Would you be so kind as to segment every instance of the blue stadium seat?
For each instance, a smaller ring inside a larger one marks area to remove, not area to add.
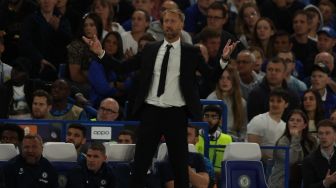
[[[224,154],[224,158],[222,164],[222,188],[255,188],[267,188],[268,186],[266,182],[265,175],[263,167],[261,160],[261,151],[259,145],[255,143],[250,143],[236,142],[228,145],[227,146]]]

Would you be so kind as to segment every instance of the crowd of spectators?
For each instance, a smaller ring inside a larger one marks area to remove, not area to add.
[[[336,2],[328,0],[187,0],[17,0],[0,0],[0,118],[8,119],[61,120],[114,121],[135,118],[129,116],[139,84],[140,72],[120,73],[107,63],[103,63],[89,48],[81,36],[99,39],[105,52],[110,58],[122,61],[131,57],[142,51],[148,42],[164,40],[164,33],[160,16],[166,9],[181,9],[185,15],[184,29],[181,33],[181,41],[200,47],[201,55],[210,66],[218,66],[224,46],[229,41],[240,41],[229,59],[224,59],[230,63],[216,80],[208,80],[209,75],[196,74],[201,99],[222,100],[227,106],[227,116],[222,118],[222,110],[217,106],[204,106],[203,122],[209,122],[209,135],[205,135],[203,130],[196,130],[197,142],[192,141],[199,153],[204,154],[204,136],[210,136],[210,144],[225,145],[237,141],[255,142],[261,145],[269,145],[290,146],[290,168],[296,176],[291,174],[290,178],[291,187],[300,187],[303,175],[304,187],[323,185],[329,187],[336,187],[335,160],[334,148],[329,143],[336,134],[336,70],[335,66],[336,50]],[[33,165],[38,163],[46,167],[50,174],[39,183],[47,182],[51,188],[58,183],[50,176],[55,173],[49,163],[41,155],[43,141],[60,141],[60,125],[53,123],[48,127],[7,124],[1,127],[1,143],[13,143],[20,154],[12,160],[4,177],[8,180],[13,177],[14,170],[20,170],[18,165]],[[85,186],[86,179],[80,179],[80,176],[89,176],[100,172],[112,177],[113,173],[105,166],[106,152],[100,143],[87,143],[85,125],[73,124],[67,127],[66,142],[73,143],[78,153],[78,162],[85,165],[70,172],[68,185]],[[198,177],[202,179],[204,171],[210,177],[203,180],[213,187],[220,182],[221,160],[225,149],[210,149],[209,161],[197,158],[204,163],[200,174],[195,173],[190,178]],[[284,153],[277,151],[264,151],[263,161],[274,159],[274,166],[269,181],[269,187],[283,187],[283,167]],[[119,143],[129,144],[136,142],[136,131],[123,129],[115,140]],[[115,187],[115,179],[111,178],[104,186]],[[315,169],[314,159],[324,165],[322,169]],[[227,121],[227,132],[223,132],[221,128],[222,121]],[[173,178],[169,177],[165,183],[166,187],[171,187]],[[214,167],[213,174],[206,170],[210,166]],[[304,173],[298,168],[303,164]],[[11,179],[11,183],[23,183]],[[91,184],[100,184],[97,179]],[[92,113],[92,108],[96,109],[97,113]],[[30,176],[23,177],[26,181]],[[33,185],[37,182],[28,181]]]

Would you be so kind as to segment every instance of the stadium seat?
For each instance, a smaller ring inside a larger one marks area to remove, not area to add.
[[[17,154],[18,156],[18,152],[15,147],[14,144],[0,144],[0,167],[9,160],[16,156]]]
[[[255,143],[234,142],[228,145],[227,146],[224,154],[224,158],[222,164],[222,188],[239,188],[243,187],[256,188],[266,188],[268,187],[266,182],[264,170],[261,160],[261,151],[259,145]]]
[[[103,145],[104,145],[106,150],[107,160],[109,162],[129,162],[133,160],[135,151],[135,144],[119,144],[107,142],[104,142]]]
[[[43,147],[43,156],[46,158],[51,162],[76,162],[77,158],[77,152],[74,145],[72,143],[56,142],[46,142]]]
[[[162,143],[159,147],[158,152],[157,159],[156,161],[158,162],[163,161],[168,159],[168,152],[166,143]],[[197,153],[195,145],[191,144],[188,144],[188,151],[192,153]]]

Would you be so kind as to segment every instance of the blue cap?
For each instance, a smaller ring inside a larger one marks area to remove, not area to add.
[[[317,33],[317,34],[324,33],[330,37],[332,38],[336,38],[336,31],[332,28],[328,26],[325,26],[321,28]]]

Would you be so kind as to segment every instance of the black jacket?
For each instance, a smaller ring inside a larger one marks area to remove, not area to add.
[[[35,165],[31,165],[27,164],[22,156],[18,155],[12,159],[5,165],[3,170],[4,176],[5,184],[7,188],[54,188],[58,187],[58,175],[56,171],[52,166],[48,160],[43,157],[41,157],[40,161]]]

